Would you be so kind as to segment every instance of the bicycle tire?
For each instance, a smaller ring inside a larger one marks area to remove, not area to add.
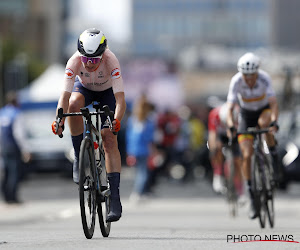
[[[93,237],[95,226],[96,208],[97,204],[96,203],[95,172],[95,162],[94,155],[93,144],[90,139],[86,137],[82,142],[80,148],[79,167],[80,171],[79,180],[79,193],[81,216],[82,224],[84,233],[87,239],[91,239]]]
[[[265,154],[264,159],[264,176],[266,187],[266,207],[267,215],[270,227],[273,228],[274,226],[275,217],[274,204],[274,193],[273,191],[274,187],[272,181],[273,183],[273,176],[272,167],[269,160],[268,159]]]
[[[226,196],[229,207],[229,214],[231,217],[235,217],[237,214],[238,205],[237,204],[237,193],[235,187],[234,179],[235,173],[235,168],[233,160],[232,151],[226,153],[226,159],[227,157],[226,164],[227,169],[226,184]]]
[[[265,189],[264,184],[263,177],[261,172],[261,168],[257,154],[254,158],[252,172],[252,189],[254,197],[255,204],[256,210],[258,214],[259,223],[261,228],[265,228],[266,217],[265,200],[266,199],[264,189]]]
[[[108,237],[110,232],[111,226],[111,222],[106,222],[106,219],[109,212],[110,206],[110,197],[109,195],[105,196],[101,195],[103,197],[100,197],[97,210],[100,228],[103,237]],[[100,187],[104,185],[101,182],[102,179],[100,175],[104,176],[106,180],[106,184],[108,183],[106,171],[105,162],[105,156],[103,148],[103,147],[102,143],[99,148],[100,152],[100,167],[99,177]],[[109,193],[109,189],[105,191]],[[108,185],[107,188],[109,188]]]

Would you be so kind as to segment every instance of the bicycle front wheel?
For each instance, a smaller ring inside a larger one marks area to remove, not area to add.
[[[85,235],[87,239],[91,239],[94,233],[96,212],[96,199],[95,176],[95,162],[93,148],[93,144],[90,139],[86,138],[81,143],[79,162],[79,168],[80,172],[79,179],[79,191],[80,205],[82,224]]]
[[[275,215],[274,206],[274,192],[273,181],[274,183],[273,176],[273,170],[269,160],[265,155],[264,160],[264,176],[266,188],[266,202],[265,200],[267,214],[268,220],[271,228],[275,227],[274,226]]]
[[[266,210],[265,205],[266,207],[265,201],[266,203],[265,187],[262,174],[262,169],[260,163],[260,159],[256,156],[254,159],[252,171],[252,188],[254,196],[255,202],[256,210],[258,214],[259,221],[261,228],[265,228],[266,214]]]
[[[229,207],[229,212],[230,216],[235,217],[237,214],[237,207],[238,209],[237,202],[237,193],[235,187],[234,180],[235,172],[235,168],[233,160],[233,157],[231,151],[229,154],[227,151],[226,158],[227,158],[225,168],[226,166],[227,171],[226,180],[226,196]]]
[[[103,237],[108,237],[110,232],[111,226],[111,222],[106,222],[106,219],[109,212],[110,206],[110,192],[107,179],[107,176],[105,164],[105,156],[102,144],[101,143],[100,152],[100,156],[99,175],[101,198],[99,202],[98,203],[98,207],[97,209],[100,228]]]

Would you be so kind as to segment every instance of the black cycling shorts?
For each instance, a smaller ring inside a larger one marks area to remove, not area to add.
[[[78,78],[79,77],[76,77],[73,89],[72,93],[73,92],[78,92],[82,94],[85,98],[85,106],[91,105],[90,104],[94,101],[96,101],[100,103],[101,107],[105,106],[103,105],[108,105],[110,109],[110,110],[115,111],[116,103],[115,97],[112,88],[102,91],[92,91],[88,89],[85,88],[80,82]],[[106,116],[102,115],[101,116],[102,129],[106,120]]]
[[[258,124],[258,120],[261,114],[266,110],[270,109],[270,107],[271,106],[267,105],[266,106],[256,111],[252,111],[243,109],[241,109],[238,121],[238,132],[246,131],[248,127],[256,127]]]

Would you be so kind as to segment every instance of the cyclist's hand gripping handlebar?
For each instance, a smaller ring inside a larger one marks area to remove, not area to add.
[[[59,124],[61,123],[63,116],[63,108],[59,108],[58,111],[57,118],[56,116],[55,134],[57,134],[59,128]],[[62,133],[58,135],[60,138],[63,138],[63,134]],[[64,130],[64,124],[60,127],[62,127],[62,130]]]
[[[109,109],[108,105],[104,105],[103,108],[104,113],[107,118],[109,125],[110,130],[112,131],[113,129],[114,113],[114,112]],[[117,131],[119,131],[120,127],[120,121],[119,124],[119,128],[116,132],[117,127],[113,133],[115,135],[117,135]]]

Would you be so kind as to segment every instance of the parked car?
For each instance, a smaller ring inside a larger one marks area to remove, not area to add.
[[[55,117],[55,107],[53,108],[36,108],[24,109],[22,113],[23,119],[23,127],[25,131],[26,138],[25,139],[26,147],[31,155],[31,160],[27,165],[29,172],[52,171],[58,171],[67,172],[71,174],[73,157],[72,144],[67,124],[64,132],[64,136],[62,139],[52,134],[51,125]]]
[[[279,123],[280,129],[277,136],[280,162],[281,167],[283,176],[281,183],[281,187],[286,188],[290,182],[300,182],[300,154],[299,156],[300,148],[300,108],[296,108],[292,111],[284,111],[280,113],[279,119]]]

